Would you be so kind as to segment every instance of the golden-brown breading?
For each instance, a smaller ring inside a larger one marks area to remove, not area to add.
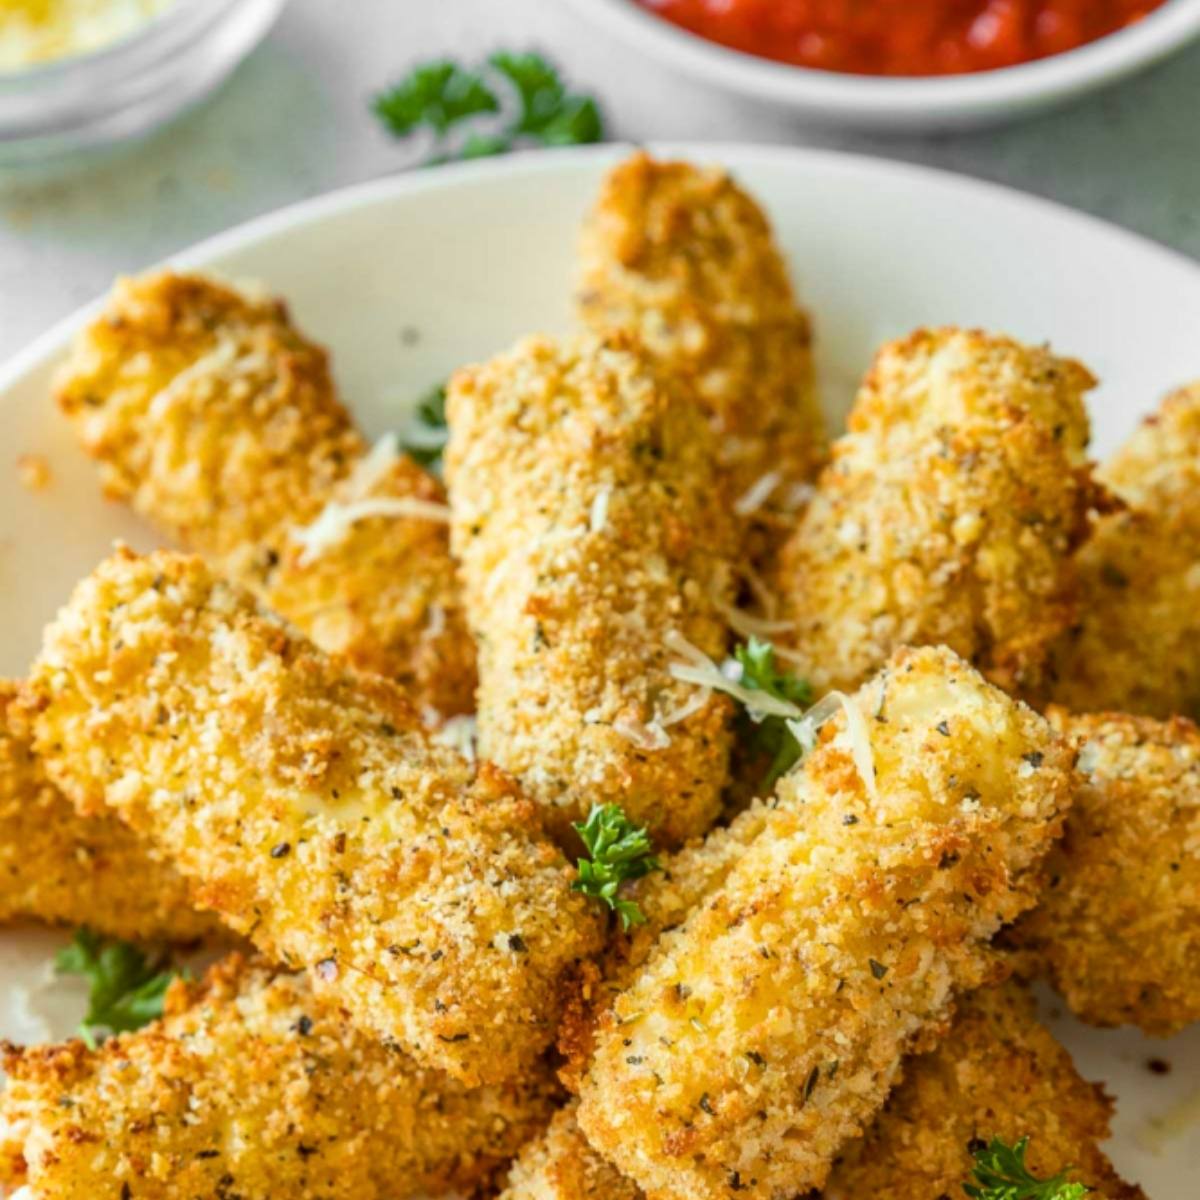
[[[1058,833],[1071,796],[1073,752],[1042,717],[1005,696],[945,648],[900,651],[822,732],[820,745],[779,786],[764,827],[716,889],[672,932],[662,936],[642,970],[603,1018],[580,1092],[579,1124],[595,1147],[654,1196],[723,1198],[732,1187],[749,1197],[782,1198],[821,1185],[840,1146],[868,1123],[897,1079],[902,1056],[942,1034],[955,993],[984,983],[996,970],[987,939],[1035,901],[1041,859]]]
[[[461,564],[465,605],[479,645],[478,725],[480,753],[512,773],[545,808],[554,831],[567,838],[570,821],[583,821],[593,803],[617,802],[661,843],[674,844],[705,831],[718,816],[729,754],[728,703],[715,693],[701,703],[694,687],[672,680],[668,665],[679,656],[670,639],[681,636],[711,656],[722,657],[727,636],[720,606],[731,597],[732,530],[719,505],[714,509],[715,452],[708,426],[686,390],[654,371],[629,338],[525,339],[509,352],[454,376],[449,393],[450,442],[445,456],[453,513],[452,544]]]
[[[1010,1144],[1028,1136],[1027,1164],[1042,1179],[1063,1171],[1088,1185],[1097,1200],[1144,1200],[1142,1190],[1121,1180],[1099,1144],[1108,1137],[1112,1105],[1101,1087],[1082,1080],[1068,1053],[1036,1019],[1032,998],[1015,983],[1003,987],[984,989],[963,1000],[946,1039],[936,1049],[906,1062],[904,1082],[895,1090],[867,1136],[847,1147],[824,1189],[825,1200],[863,1200],[868,1197],[885,1197],[889,1200],[933,1200],[960,1195],[973,1165],[973,1149],[997,1136]]]
[[[1000,337],[954,329],[921,330],[880,350],[813,498],[777,563],[777,582],[800,661],[798,671],[821,689],[855,687],[899,645],[946,644],[1009,690],[1038,683],[1049,643],[1076,617],[1077,597],[1070,554],[1087,534],[1089,509],[1105,500],[1084,462],[1088,423],[1081,398],[1094,380],[1080,364]]]
[[[1111,1104],[1100,1087],[1081,1079],[1067,1052],[1036,1019],[1029,996],[1016,985],[978,991],[960,1002],[949,1032],[936,1049],[906,1061],[903,1078],[866,1135],[845,1147],[822,1191],[825,1200],[938,1200],[959,1195],[973,1165],[973,1148],[997,1135],[1012,1145],[1021,1137],[1029,1137],[1027,1163],[1042,1178],[1064,1171],[1089,1185],[1101,1200],[1144,1200],[1141,1190],[1120,1180],[1099,1144],[1108,1136]],[[643,1192],[592,1149],[575,1122],[575,1104],[560,1109],[545,1132],[527,1145],[514,1162],[502,1200],[642,1200]]]
[[[600,334],[624,329],[636,335],[669,373],[691,381],[719,436],[727,501],[734,503],[770,486],[752,517],[755,522],[787,528],[792,522],[800,486],[814,477],[825,456],[826,440],[814,382],[809,318],[796,302],[786,268],[763,210],[723,169],[657,160],[639,152],[609,171],[582,233],[578,310],[582,322]]]
[[[1103,517],[1077,558],[1083,604],[1078,620],[1055,647],[1050,697],[1076,711],[1120,711],[1163,718],[1181,714],[1200,720],[1200,472],[1200,387],[1199,383],[1172,394],[1103,469],[1101,475],[1133,508]]]
[[[431,743],[417,713],[391,681],[350,671],[316,649],[195,558],[164,552],[142,558],[120,551],[84,580],[48,630],[21,704],[49,775],[85,813],[109,805],[196,885],[196,895],[274,961],[311,968],[320,986],[339,998],[358,1027],[409,1046],[417,1058],[470,1082],[511,1077],[553,1037],[563,973],[598,940],[596,905],[570,890],[572,871],[551,844],[539,837],[537,809],[493,766],[473,772],[455,752]]]
[[[16,693],[16,684],[0,680],[0,924],[27,918],[52,924],[85,925],[108,936],[133,940],[191,941],[218,930],[216,917],[196,911],[190,902],[186,882],[173,868],[152,860],[136,836],[111,815],[81,818],[62,794],[48,781],[28,740],[10,728],[5,712]]]
[[[347,500],[367,448],[336,395],[326,353],[294,328],[280,300],[252,297],[202,276],[162,272],[118,281],[105,312],[80,335],[56,382],[58,398],[88,452],[98,459],[107,494],[128,502],[160,531],[207,558],[313,637],[326,650],[402,683],[418,700],[445,715],[471,711],[475,653],[461,613],[444,524],[404,513],[362,519],[349,534],[314,558],[293,534],[318,518],[329,500]],[[444,500],[440,484],[410,460],[401,458],[352,499],[379,498],[434,503]]]
[[[1083,778],[1062,841],[1046,862],[1050,883],[1038,908],[1019,923],[1012,938],[1049,977],[1078,1017],[1098,1025],[1134,1024],[1151,1034],[1168,1035],[1200,1019],[1200,760],[1200,729],[1182,717],[1163,722],[1120,714],[1074,716],[1054,708],[1048,715],[1058,729],[1083,741],[1078,767]]]
[[[181,1200],[188,1198],[391,1200],[469,1189],[485,1182],[546,1122],[557,1094],[550,1070],[540,1064],[512,1083],[471,1090],[378,1041],[354,1031],[336,1005],[314,993],[303,975],[280,975],[232,957],[214,967],[201,984],[173,983],[164,1020],[137,1032],[112,1038],[93,1054],[80,1041],[7,1053],[8,1084],[0,1105],[10,1140],[24,1154],[27,1182],[39,1200],[96,1200],[129,1196],[144,1200]]]

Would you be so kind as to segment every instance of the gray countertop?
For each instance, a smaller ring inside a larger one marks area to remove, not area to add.
[[[882,137],[808,129],[784,115],[707,89],[599,33],[559,0],[293,0],[270,37],[215,98],[162,133],[82,174],[45,185],[0,191],[0,361],[77,306],[104,291],[116,273],[133,271],[219,230],[295,200],[403,168],[407,153],[383,133],[366,109],[368,97],[415,60],[448,51],[469,59],[501,46],[542,48],[561,64],[574,83],[601,96],[612,136],[625,139],[728,140],[822,146],[903,159],[993,179],[1101,215],[1200,258],[1200,44],[1146,75],[1051,115],[1000,130],[940,137]]]

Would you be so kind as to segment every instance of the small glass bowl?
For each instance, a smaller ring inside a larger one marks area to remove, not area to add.
[[[0,72],[0,170],[10,178],[64,163],[76,155],[150,132],[211,93],[265,36],[287,0],[178,0],[136,33],[95,52],[53,61],[24,70]]]

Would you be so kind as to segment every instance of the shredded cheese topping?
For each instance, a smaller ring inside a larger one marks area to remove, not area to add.
[[[369,495],[385,478],[399,457],[398,440],[394,432],[382,436],[369,453],[357,463],[347,483],[347,499],[329,501],[311,524],[292,529],[291,538],[303,548],[298,564],[307,566],[343,541],[359,521],[374,517],[405,518],[449,523],[451,510],[445,505],[412,497],[378,497]]]
[[[473,715],[461,715],[450,718],[432,736],[432,741],[456,750],[469,762],[475,762],[477,755],[477,718]]]
[[[688,661],[671,663],[668,669],[673,678],[702,687],[705,700],[712,689],[721,691],[739,700],[752,720],[758,722],[769,716],[781,717],[806,754],[815,746],[818,730],[841,709],[846,715],[846,735],[855,767],[871,799],[878,800],[874,757],[866,721],[853,699],[838,691],[830,692],[806,711],[797,705],[759,690],[741,687],[742,667],[736,660],[728,659],[720,666],[676,631],[670,631],[665,640],[668,648],[684,656]]]
[[[740,517],[746,517],[759,510],[768,499],[783,479],[779,471],[769,471],[760,477],[735,501],[733,508],[736,515]]]
[[[606,528],[609,502],[611,494],[611,488],[603,487],[596,494],[591,504],[589,519],[589,527],[592,533],[599,533]]]
[[[613,730],[640,749],[648,751],[655,751],[667,748],[670,744],[670,738],[659,721],[643,723],[619,716],[612,724]]]

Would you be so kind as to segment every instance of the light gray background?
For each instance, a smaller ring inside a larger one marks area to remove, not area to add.
[[[86,174],[45,186],[0,190],[0,361],[77,306],[104,291],[115,274],[138,269],[211,233],[303,197],[401,169],[406,152],[384,134],[367,111],[368,97],[415,60],[449,50],[468,59],[498,47],[542,47],[567,70],[572,82],[601,96],[614,137],[754,141],[833,147],[927,163],[997,180],[1107,217],[1200,258],[1200,45],[1152,72],[1056,114],[997,131],[934,138],[884,137],[814,131],[780,114],[706,89],[601,34],[560,0],[293,0],[274,31],[219,95],[163,133]]]

